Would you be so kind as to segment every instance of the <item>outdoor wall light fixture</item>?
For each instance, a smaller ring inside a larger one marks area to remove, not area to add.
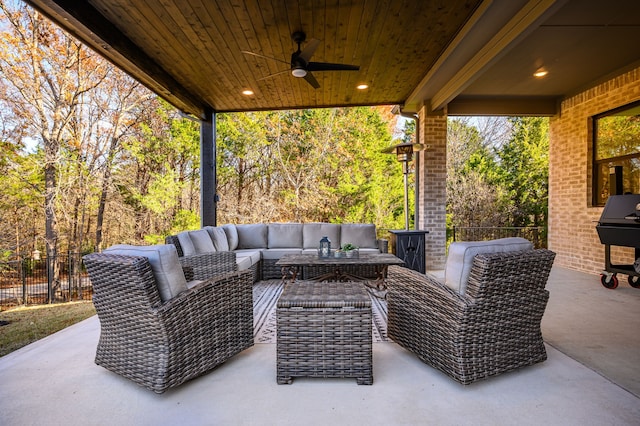
[[[397,160],[403,164],[404,184],[404,206],[405,226],[405,230],[409,230],[409,212],[408,189],[408,175],[410,171],[409,163],[413,160],[413,153],[415,152],[424,150],[425,148],[424,144],[412,143],[401,143],[382,150],[381,152],[389,154],[396,154]]]

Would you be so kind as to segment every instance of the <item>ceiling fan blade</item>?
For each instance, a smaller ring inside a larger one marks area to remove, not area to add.
[[[306,45],[304,49],[299,55],[298,57],[303,59],[305,62],[309,62],[310,59],[313,54],[316,50],[320,43],[320,40],[315,39],[311,39]]]
[[[307,71],[347,71],[351,70],[353,71],[357,71],[361,68],[359,66],[346,64],[329,63],[317,62],[309,62],[307,65]]]
[[[304,77],[304,78],[310,85],[314,87],[314,89],[318,89],[320,86],[318,82],[315,77],[310,73],[312,72],[307,72],[307,73]]]
[[[252,52],[246,51],[240,51],[244,54],[250,55],[266,59],[281,62],[290,65],[290,63],[286,61],[279,59],[266,56]]]
[[[289,69],[286,70],[280,71],[273,74],[268,75],[264,77],[258,79],[255,81],[261,81],[276,76],[287,73],[291,73]]]

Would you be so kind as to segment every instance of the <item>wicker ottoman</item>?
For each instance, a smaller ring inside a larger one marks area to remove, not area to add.
[[[372,323],[371,300],[362,283],[354,282],[328,282],[296,281],[286,285],[277,305],[277,384],[291,384],[294,377],[325,377],[356,378],[358,384],[373,384],[372,363]]]

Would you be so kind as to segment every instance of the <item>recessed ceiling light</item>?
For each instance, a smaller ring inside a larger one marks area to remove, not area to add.
[[[369,86],[366,84],[359,84],[359,85],[355,87],[359,90],[364,90],[368,88]]]
[[[543,67],[541,67],[534,72],[534,77],[539,78],[545,77],[548,73],[548,71]]]
[[[242,94],[246,96],[250,96],[254,94],[254,92],[253,91],[249,89],[246,89],[242,91]]]

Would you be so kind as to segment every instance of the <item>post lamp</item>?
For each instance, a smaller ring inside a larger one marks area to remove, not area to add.
[[[424,145],[416,143],[401,143],[382,150],[383,153],[395,154],[398,161],[402,163],[403,167],[404,183],[404,208],[405,230],[409,230],[409,211],[408,188],[408,175],[410,171],[409,163],[413,160],[413,153],[424,149]]]

